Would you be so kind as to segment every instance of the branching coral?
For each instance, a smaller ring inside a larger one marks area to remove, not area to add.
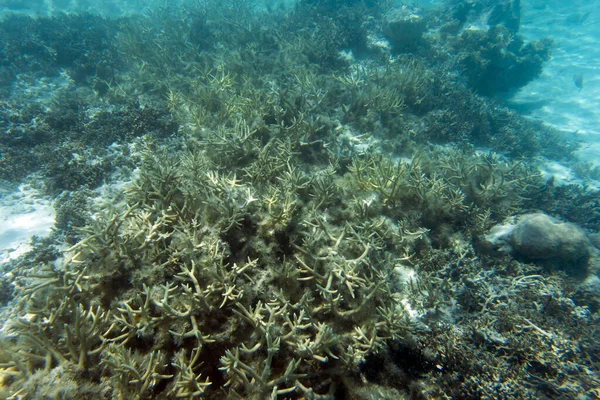
[[[508,215],[525,202],[529,196],[535,195],[542,185],[540,174],[536,171],[519,162],[510,162],[493,153],[485,154],[469,154],[454,150],[434,150],[421,154],[410,163],[400,160],[396,162],[374,156],[356,157],[350,167],[357,184],[363,189],[374,192],[385,207],[392,213],[402,210],[406,211],[422,209],[428,210],[427,221],[455,220],[473,213],[473,207],[483,210],[490,210],[497,217]]]

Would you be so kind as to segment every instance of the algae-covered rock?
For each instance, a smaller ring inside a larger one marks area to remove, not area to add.
[[[423,35],[427,29],[427,25],[425,19],[418,15],[403,9],[391,13],[387,15],[383,31],[384,34],[391,44],[395,52],[401,53],[406,52],[411,52],[424,45]]]
[[[585,232],[575,224],[560,221],[542,213],[534,213],[522,216],[515,225],[502,225],[493,228],[487,238],[491,242],[498,246],[504,245],[513,250],[516,255],[532,260],[547,261],[556,266],[563,269],[567,272],[577,274],[585,271],[590,255],[590,243]]]
[[[573,224],[561,222],[544,214],[538,213],[527,215],[521,219],[512,232],[512,243],[515,250],[522,255],[534,259],[546,259],[557,258],[567,261],[577,261],[583,258],[589,258],[588,243],[586,235],[579,227]]]
[[[586,277],[584,282],[578,287],[574,295],[575,302],[580,305],[584,305],[589,308],[590,313],[597,313],[600,309],[600,277],[593,275]]]

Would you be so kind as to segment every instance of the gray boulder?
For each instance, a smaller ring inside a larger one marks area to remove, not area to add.
[[[546,261],[572,274],[578,274],[585,273],[590,256],[590,243],[585,232],[576,225],[566,222],[562,222],[542,213],[522,215],[515,224],[503,225],[499,228],[494,228],[487,237],[490,242],[497,246],[512,250],[521,257],[532,260]]]
[[[419,15],[413,13],[405,8],[394,11],[385,16],[385,20],[383,24],[383,33],[392,46],[393,50],[397,53],[412,52],[423,46],[425,43],[423,35],[426,32],[427,26],[425,19]]]

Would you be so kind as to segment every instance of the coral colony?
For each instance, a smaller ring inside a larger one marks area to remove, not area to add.
[[[248,1],[214,1],[183,7],[165,7],[143,15],[112,20],[88,14],[36,18],[9,16],[2,21],[0,178],[14,184],[27,179],[53,200],[57,220],[51,237],[34,239],[32,252],[1,266],[0,397],[15,399],[353,399],[595,398],[600,394],[598,325],[600,298],[596,233],[600,227],[597,192],[543,178],[537,163],[543,157],[574,166],[583,178],[594,170],[573,158],[578,145],[539,121],[527,120],[502,105],[502,99],[538,76],[553,47],[549,40],[525,43],[519,35],[519,1],[462,0],[427,10],[379,1],[300,1],[292,8],[255,9]]]

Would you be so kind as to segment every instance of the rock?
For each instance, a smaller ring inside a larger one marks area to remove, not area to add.
[[[589,234],[588,237],[589,239],[592,244],[598,249],[600,249],[600,233],[596,232]]]
[[[493,228],[488,236],[488,240],[498,247],[511,248],[517,255],[530,260],[547,261],[557,267],[562,269],[571,274],[585,273],[590,255],[590,243],[585,232],[575,224],[560,221],[542,213],[535,213],[521,216],[515,225],[503,225]]]
[[[586,278],[578,288],[573,297],[577,304],[587,306],[591,313],[597,313],[600,309],[600,277],[593,275]]]
[[[427,29],[427,25],[424,18],[416,14],[411,13],[408,9],[403,8],[387,15],[383,28],[383,32],[386,38],[391,44],[394,51],[398,53],[411,52],[424,45],[423,35]]]
[[[512,231],[512,246],[517,252],[526,257],[534,259],[544,259],[559,258],[565,261],[575,261],[589,257],[589,252],[588,247],[589,243],[586,235],[579,227],[573,224],[561,222],[544,214],[539,213],[526,215],[520,219],[518,223]]]

